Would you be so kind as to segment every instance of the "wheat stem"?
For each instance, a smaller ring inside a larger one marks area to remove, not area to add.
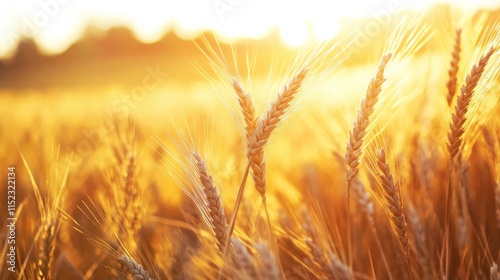
[[[227,236],[225,244],[223,250],[223,259],[226,260],[229,250],[231,237],[235,227],[237,217],[243,196],[250,167],[250,163],[248,163],[246,167],[239,187],[237,196],[230,222],[227,228]],[[220,267],[218,274],[218,280],[222,279],[223,273],[223,267]]]

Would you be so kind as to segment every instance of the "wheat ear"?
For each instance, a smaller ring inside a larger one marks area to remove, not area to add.
[[[140,173],[139,162],[136,156],[136,133],[134,121],[130,116],[124,119],[113,115],[113,126],[114,132],[109,139],[110,150],[113,157],[113,161],[109,163],[109,170],[106,174],[106,180],[109,187],[107,195],[113,199],[115,203],[109,204],[103,204],[106,216],[108,220],[108,231],[116,234],[112,243],[123,243],[123,247],[132,255],[136,252],[138,244],[137,240],[139,232],[142,226],[143,211],[147,204],[143,201],[143,194],[138,183],[138,178]],[[116,270],[111,270],[111,274],[116,274]],[[121,254],[123,249],[118,249]]]
[[[338,256],[331,252],[329,254],[330,261],[326,258],[323,252],[317,244],[310,238],[306,238],[305,242],[309,248],[314,261],[319,265],[326,279],[351,279],[351,272],[348,266],[341,261]]]
[[[199,178],[202,184],[204,193],[206,197],[211,219],[213,224],[211,229],[213,230],[218,243],[217,244],[220,251],[223,252],[225,243],[227,238],[226,226],[227,224],[226,220],[226,216],[222,205],[222,201],[217,188],[214,184],[212,178],[209,174],[207,170],[206,163],[199,154],[195,152],[193,154],[198,173]]]
[[[447,82],[447,87],[448,91],[447,98],[448,105],[451,106],[456,93],[457,79],[457,75],[459,68],[460,55],[461,47],[461,29],[457,29],[455,33],[455,37],[453,49],[452,54],[452,58],[450,62],[450,67],[448,71],[449,76],[449,80]]]
[[[337,276],[336,279],[340,279],[345,280],[353,279],[352,274],[350,269],[346,264],[341,261],[337,255],[332,252],[329,253],[330,261],[330,268],[334,273]]]
[[[243,88],[240,83],[233,79],[233,87],[239,97],[239,102],[245,118],[248,144],[247,156],[249,161],[247,166],[239,188],[236,202],[229,226],[229,228],[223,248],[223,254],[225,259],[228,250],[230,238],[234,229],[237,215],[243,194],[247,176],[250,168],[252,171],[252,176],[256,188],[261,196],[266,212],[269,228],[272,231],[269,216],[266,205],[266,178],[265,180],[266,166],[264,160],[264,151],[263,149],[271,134],[277,126],[283,115],[300,88],[309,69],[303,67],[296,76],[282,89],[266,114],[266,116],[258,121],[254,116],[254,107],[249,94],[244,92]],[[219,271],[219,280],[222,276],[222,271]],[[253,131],[249,128],[255,128]]]
[[[327,278],[328,279],[333,279],[334,275],[332,271],[331,271],[327,261],[322,251],[316,243],[310,238],[306,238],[305,242],[309,248],[310,251],[314,261],[318,264],[321,269],[323,273]]]
[[[392,57],[392,53],[388,53],[383,57],[379,63],[376,75],[370,82],[365,96],[362,100],[361,105],[353,125],[353,129],[350,133],[346,148],[345,160],[347,167],[347,209],[346,213],[347,229],[347,241],[349,266],[352,267],[352,257],[351,253],[352,249],[351,233],[352,223],[350,215],[350,196],[352,182],[359,172],[359,168],[362,152],[362,146],[364,138],[365,137],[370,118],[373,112],[382,90],[382,86],[385,81],[384,75],[386,66]]]
[[[428,250],[426,233],[425,233],[421,218],[419,214],[411,203],[408,204],[408,222],[410,223],[414,237],[418,254],[418,261],[423,271],[424,277],[431,277],[431,268],[429,262],[430,255]]]
[[[360,206],[365,213],[370,224],[373,228],[375,225],[374,212],[374,208],[373,201],[372,201],[370,193],[368,192],[363,184],[359,179],[360,178],[355,178],[352,183],[352,187],[357,194],[358,198],[357,201]]]
[[[271,134],[276,128],[285,112],[289,107],[291,102],[297,94],[308,71],[308,68],[302,68],[288,83],[280,92],[268,111],[265,116],[261,118],[252,136],[250,137],[248,147],[249,158],[251,166],[253,179],[257,190],[261,195],[263,203],[266,204],[266,165],[264,159],[264,152],[263,148],[268,141]]]
[[[378,68],[376,75],[370,82],[365,96],[363,99],[355,121],[353,125],[353,129],[350,133],[349,139],[347,143],[345,159],[348,167],[347,176],[347,181],[351,182],[358,173],[359,169],[360,160],[362,152],[362,146],[364,138],[365,137],[370,118],[378,101],[380,92],[382,91],[382,86],[385,81],[384,74],[386,66],[393,54],[389,53],[384,56],[380,62]]]
[[[498,265],[495,263],[494,262],[490,268],[490,279],[493,280],[500,280],[500,273],[498,269]]]
[[[448,141],[447,146],[451,156],[452,162],[460,149],[462,142],[462,137],[466,120],[466,115],[468,111],[470,102],[471,102],[474,91],[491,56],[495,53],[496,49],[492,47],[488,52],[481,57],[478,64],[474,65],[471,71],[467,76],[465,85],[462,86],[461,91],[458,97],[454,112],[452,116],[452,121],[450,125],[450,129],[448,135]]]
[[[408,265],[410,264],[410,242],[408,236],[406,219],[403,210],[403,206],[398,188],[395,185],[391,171],[388,164],[386,162],[386,155],[384,150],[380,149],[377,153],[377,165],[380,171],[380,178],[385,200],[390,213],[391,218],[390,220],[394,230],[396,232],[403,250],[406,254]]]
[[[136,160],[134,152],[133,152],[128,155],[126,167],[125,169],[124,167],[125,173],[123,191],[125,195],[125,203],[122,210],[125,217],[123,220],[125,227],[125,229],[129,231],[129,236],[133,238],[137,235],[141,227],[141,208],[139,198],[139,193],[138,186],[136,182],[137,172]]]
[[[38,280],[48,280],[52,279],[52,271],[54,260],[54,255],[56,243],[56,234],[59,224],[59,216],[58,214],[53,217],[47,217],[47,220],[43,221],[41,234],[39,243],[38,248],[38,259],[36,265],[36,275]],[[47,215],[51,215],[50,213]]]
[[[238,101],[242,111],[244,118],[245,123],[246,137],[247,141],[249,141],[251,136],[253,135],[257,126],[258,119],[255,114],[255,108],[251,98],[250,94],[244,91],[243,87],[239,81],[233,78],[232,84],[235,91],[238,97]]]
[[[257,250],[259,257],[259,265],[260,279],[265,280],[276,280],[281,279],[280,270],[279,265],[275,256],[271,252],[269,247],[266,244],[260,243],[255,244],[255,249]]]
[[[233,256],[234,265],[236,269],[244,273],[244,275],[252,279],[258,279],[258,275],[255,266],[255,261],[252,255],[248,251],[244,244],[237,238],[233,236],[232,243],[234,247]]]
[[[235,78],[233,78],[232,83],[233,88],[238,96],[238,101],[242,110],[245,122],[246,136],[247,142],[250,143],[251,136],[253,135],[257,126],[257,119],[255,115],[255,108],[251,99],[250,94],[245,92],[240,82]],[[249,160],[244,172],[238,191],[236,200],[231,218],[229,223],[228,228],[223,246],[223,255],[224,259],[226,258],[235,224],[241,201],[242,201],[248,175],[248,173],[251,167],[250,158],[250,154],[248,151],[247,156]],[[218,280],[222,278],[222,268],[219,272]]]
[[[153,279],[149,277],[148,273],[145,270],[142,265],[139,264],[134,260],[123,255],[119,259],[121,263],[122,263],[127,267],[128,271],[134,278],[134,279],[143,280],[153,280]]]

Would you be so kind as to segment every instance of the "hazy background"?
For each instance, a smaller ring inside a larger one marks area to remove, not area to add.
[[[258,47],[263,56],[266,52],[273,56],[286,55],[298,48],[308,39],[320,41],[333,40],[338,36],[348,37],[356,28],[361,29],[365,27],[364,22],[368,20],[383,21],[390,15],[399,16],[424,11],[436,27],[449,20],[432,14],[449,8],[446,1],[382,1],[361,0],[345,1],[340,4],[329,1],[255,1],[233,0],[185,1],[105,1],[41,0],[37,1],[0,1],[0,89],[5,92],[24,90],[41,90],[49,88],[115,87],[123,89],[136,84],[143,78],[146,67],[158,67],[169,76],[164,82],[178,84],[204,82],[195,69],[206,67],[208,61],[193,42],[202,35],[212,40],[214,34],[221,44],[231,43],[243,53],[249,45]],[[499,8],[500,1],[483,0],[479,1],[452,1],[454,10],[463,9],[472,12],[486,8]],[[356,58],[362,60],[362,54]]]

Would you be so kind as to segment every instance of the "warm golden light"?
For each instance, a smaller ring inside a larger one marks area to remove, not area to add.
[[[0,0],[0,170],[0,237],[2,252],[0,271],[1,279],[228,279],[499,279],[500,221],[500,1],[370,0],[142,0]]]
[[[418,1],[402,0],[359,0],[336,2],[319,0],[303,2],[275,1],[271,3],[267,1],[222,0],[202,1],[160,1],[152,0],[137,2],[131,2],[114,0],[106,1],[91,0],[87,1],[67,0],[25,1],[1,1],[0,6],[0,37],[3,42],[0,46],[0,57],[10,56],[19,40],[25,37],[33,37],[44,53],[58,53],[63,51],[82,36],[89,25],[105,28],[118,25],[129,27],[142,42],[151,43],[161,38],[163,34],[173,29],[179,34],[192,36],[202,31],[213,31],[226,38],[234,38],[243,37],[260,38],[273,28],[278,28],[285,43],[291,46],[299,46],[310,36],[324,40],[330,39],[336,35],[339,19],[347,17],[372,17],[384,12],[396,13],[404,9],[423,9],[437,3],[446,2],[433,0]],[[471,1],[449,1],[454,5],[465,8],[498,7],[498,1],[493,0]]]

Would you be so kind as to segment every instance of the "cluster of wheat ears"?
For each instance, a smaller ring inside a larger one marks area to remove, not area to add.
[[[336,140],[346,145],[344,150],[322,152],[329,161],[340,163],[330,170],[321,158],[296,172],[302,173],[301,179],[290,179],[299,191],[298,200],[272,189],[283,181],[268,178],[274,169],[269,168],[270,140],[285,117],[295,112],[300,92],[308,78],[312,84],[320,75],[312,60],[302,60],[289,81],[283,85],[264,113],[258,116],[254,98],[238,75],[230,75],[226,81],[239,111],[237,116],[244,124],[242,165],[231,165],[230,178],[236,192],[231,192],[216,184],[223,171],[212,168],[210,155],[185,142],[192,141],[191,136],[179,133],[181,140],[168,142],[156,135],[153,140],[160,148],[156,155],[174,184],[179,185],[188,199],[177,206],[184,219],[169,219],[152,214],[162,206],[154,206],[156,193],[150,190],[137,149],[136,128],[132,118],[116,119],[112,126],[114,135],[103,146],[111,152],[100,182],[91,176],[81,181],[91,185],[97,182],[104,184],[97,195],[85,194],[89,199],[76,200],[77,210],[69,210],[68,180],[73,176],[69,169],[62,173],[56,168],[46,170],[52,179],[45,184],[52,188],[44,192],[37,184],[37,176],[29,172],[40,216],[33,244],[22,253],[26,261],[20,263],[17,278],[42,279],[350,279],[500,279],[498,265],[500,254],[500,109],[496,102],[500,97],[499,84],[500,36],[484,36],[474,44],[470,61],[463,61],[463,31],[457,28],[453,41],[447,81],[428,90],[434,99],[442,99],[447,107],[436,107],[430,121],[424,124],[425,106],[431,106],[417,97],[413,102],[416,119],[401,120],[406,126],[388,128],[390,120],[376,116],[392,101],[385,97],[390,63],[404,63],[395,59],[401,49],[395,49],[382,55],[361,101],[347,135],[336,135]],[[286,156],[279,164],[286,165],[294,161],[294,154]],[[302,139],[283,140],[299,146]],[[480,105],[495,102],[487,111]],[[411,41],[411,36],[399,35],[400,39]],[[79,235],[84,237],[77,241],[67,240]],[[80,259],[76,257],[78,250],[83,251]],[[179,165],[177,169],[172,167],[172,161]],[[176,138],[168,131],[169,139]],[[482,115],[478,121],[474,114]]]

